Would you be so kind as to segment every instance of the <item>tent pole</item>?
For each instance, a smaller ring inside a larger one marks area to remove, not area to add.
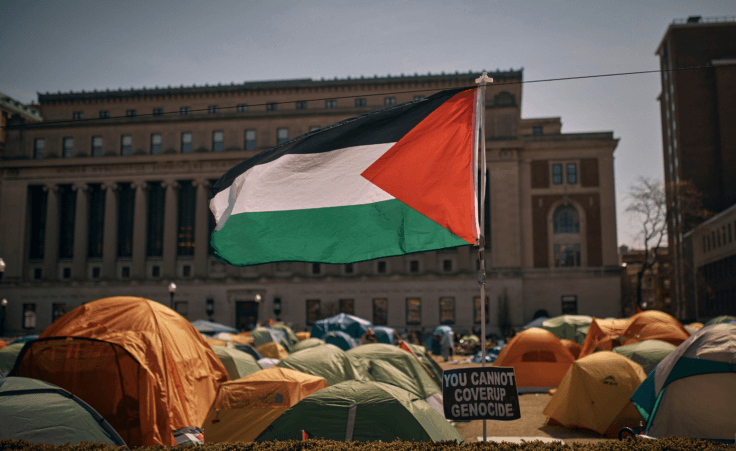
[[[476,81],[479,87],[477,91],[478,98],[477,107],[479,111],[476,115],[477,124],[475,129],[480,129],[479,143],[480,147],[480,166],[481,174],[479,180],[480,201],[479,216],[480,224],[478,253],[479,263],[479,268],[478,281],[480,288],[481,350],[481,367],[486,367],[486,333],[485,272],[485,262],[484,251],[485,247],[484,224],[484,214],[486,187],[486,161],[485,138],[485,84],[494,80],[487,76],[487,72],[484,71],[482,75]],[[486,420],[483,420],[483,443],[487,442]],[[476,147],[478,144],[478,140],[476,140]]]

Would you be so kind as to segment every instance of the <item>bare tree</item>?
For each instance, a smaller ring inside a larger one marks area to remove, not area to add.
[[[640,230],[636,237],[642,241],[644,248],[644,255],[641,267],[637,273],[636,294],[637,305],[642,306],[642,280],[644,276],[655,264],[661,247],[666,242],[667,230],[667,214],[665,190],[660,181],[640,176],[638,182],[631,186],[628,194],[629,204],[624,211],[630,215],[640,224]]]

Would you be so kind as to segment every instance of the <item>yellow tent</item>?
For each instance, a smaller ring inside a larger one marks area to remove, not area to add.
[[[215,339],[211,337],[204,335],[202,335],[202,337],[206,343],[210,345],[211,346],[226,346],[228,343],[222,340]]]
[[[300,341],[303,341],[311,337],[311,334],[312,333],[304,331],[306,332],[296,332],[296,334]]]
[[[625,357],[610,351],[600,351],[575,361],[564,377],[543,413],[550,418],[549,424],[560,424],[568,428],[575,427],[587,428],[608,436],[616,435],[620,428],[628,426],[637,426],[642,419],[638,412],[629,399],[634,392],[647,376],[640,365]]]
[[[252,441],[286,410],[310,394],[327,387],[327,383],[324,378],[280,367],[272,367],[239,379],[222,384],[204,422],[204,435],[206,443],[214,443]]]
[[[270,342],[260,346],[256,348],[264,357],[268,358],[272,358],[276,359],[281,360],[289,355],[282,345],[274,342]]]

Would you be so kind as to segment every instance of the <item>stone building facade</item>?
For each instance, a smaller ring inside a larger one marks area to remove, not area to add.
[[[118,295],[141,296],[169,304],[189,319],[207,318],[243,329],[276,316],[300,330],[319,318],[343,311],[400,329],[431,329],[445,323],[464,331],[479,327],[480,303],[477,279],[477,250],[465,247],[342,265],[330,265],[295,262],[242,267],[227,266],[212,257],[208,239],[214,223],[207,206],[208,187],[231,166],[282,141],[357,114],[416,99],[442,89],[474,85],[479,72],[354,79],[265,81],[242,84],[38,94],[44,123],[30,124],[17,117],[8,122],[6,151],[0,167],[3,188],[0,208],[13,213],[0,216],[0,255],[8,265],[0,288],[8,301],[8,328],[17,333],[39,332],[65,312],[91,300]],[[487,253],[489,326],[497,330],[501,324],[524,325],[540,309],[553,316],[567,311],[606,317],[620,312],[620,288],[617,256],[613,156],[618,140],[609,132],[562,134],[560,118],[521,119],[522,71],[509,70],[490,74],[495,80],[486,93],[486,156],[488,167]],[[509,305],[509,318],[498,318],[499,302]],[[173,280],[179,288],[171,299],[166,286]]]

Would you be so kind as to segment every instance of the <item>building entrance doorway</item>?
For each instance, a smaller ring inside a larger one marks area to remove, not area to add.
[[[255,329],[258,319],[258,303],[254,301],[238,301],[236,304],[236,329],[243,331],[249,331]]]

